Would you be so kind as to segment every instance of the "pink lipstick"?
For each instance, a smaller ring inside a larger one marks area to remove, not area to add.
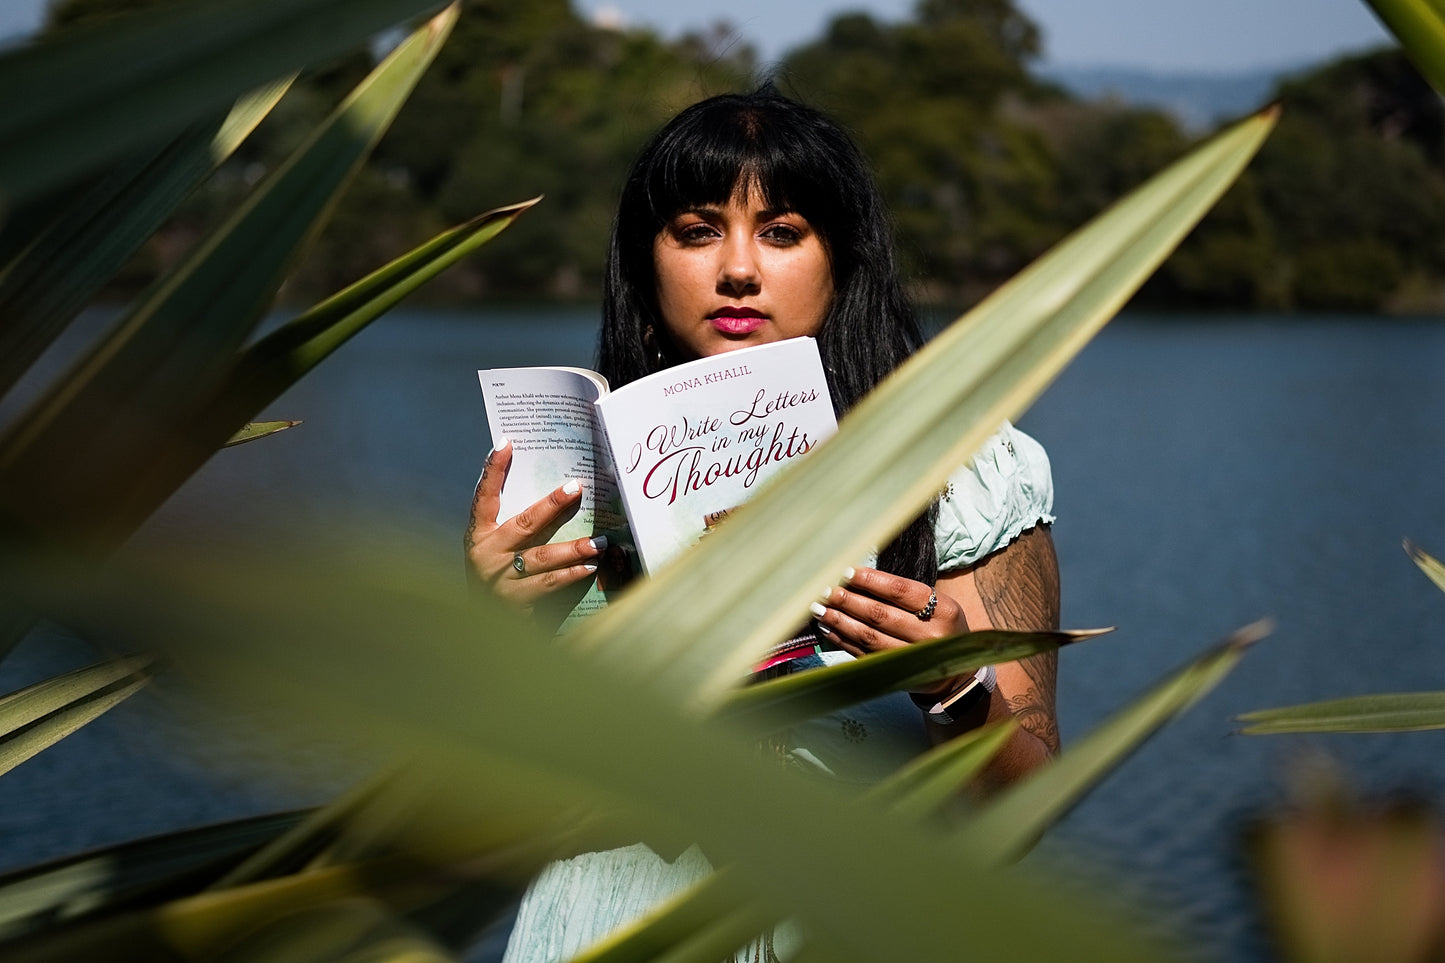
[[[751,308],[730,306],[726,306],[716,310],[707,317],[716,331],[728,335],[744,335],[752,333],[762,327],[768,321],[767,316]]]

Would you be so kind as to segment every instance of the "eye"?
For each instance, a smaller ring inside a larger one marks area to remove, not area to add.
[[[689,245],[702,244],[720,235],[717,229],[705,222],[693,222],[675,227],[673,231],[675,237],[681,243]]]
[[[803,231],[790,224],[780,222],[768,225],[761,233],[761,237],[773,244],[780,246],[791,246],[799,243],[803,238]]]

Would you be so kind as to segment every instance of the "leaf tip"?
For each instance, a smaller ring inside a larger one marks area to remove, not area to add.
[[[1246,649],[1272,633],[1275,628],[1275,622],[1273,618],[1265,617],[1238,629],[1225,639],[1224,646],[1231,649],[1238,650]]]
[[[449,4],[431,19],[427,25],[430,39],[436,40],[447,35],[459,18],[461,6],[459,0]]]

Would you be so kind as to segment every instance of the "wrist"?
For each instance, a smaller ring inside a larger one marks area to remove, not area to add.
[[[993,666],[985,666],[956,686],[943,691],[943,695],[910,693],[910,697],[931,722],[941,725],[953,725],[972,714],[979,706],[987,704],[996,688],[996,675]]]

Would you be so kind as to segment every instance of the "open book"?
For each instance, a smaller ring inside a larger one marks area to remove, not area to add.
[[[607,593],[627,579],[628,552],[634,548],[643,570],[654,572],[701,537],[771,477],[837,430],[832,406],[815,340],[798,338],[733,351],[676,366],[611,391],[602,375],[584,369],[556,367],[486,369],[478,372],[493,438],[509,438],[514,453],[499,512],[499,522],[513,516],[571,478],[583,482],[580,511],[557,531],[553,542],[604,533],[611,544],[599,567],[597,583],[573,614],[584,615],[604,603]]]

